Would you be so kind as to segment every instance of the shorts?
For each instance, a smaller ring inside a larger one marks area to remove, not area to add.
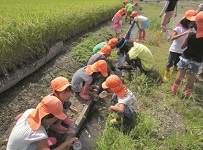
[[[188,59],[187,59],[180,57],[180,60],[177,65],[178,65],[178,68],[182,70],[186,70],[189,72],[187,73],[193,74],[197,74],[200,66],[203,64],[201,63],[199,63],[195,61]]]
[[[125,104],[124,112],[121,113],[120,111],[118,114],[118,116],[123,116],[128,118],[131,119],[133,118],[135,114],[136,114],[134,110],[126,105]],[[117,95],[115,94],[113,94],[112,97],[113,100],[116,101],[117,101]],[[117,103],[115,106],[119,105],[121,103]]]
[[[174,52],[170,52],[169,56],[168,57],[168,61],[166,66],[169,67],[171,67],[174,66],[172,65],[177,66],[178,61],[179,63],[180,58],[179,58],[182,54]]]
[[[73,101],[69,99],[69,100],[63,103],[63,112],[66,113],[67,113],[67,109],[70,108],[71,104],[72,106]]]
[[[141,29],[147,29],[149,27],[150,23],[149,19],[148,19],[144,21],[143,22],[142,20]]]
[[[114,30],[116,33],[120,33],[121,32],[121,28],[114,28]]]

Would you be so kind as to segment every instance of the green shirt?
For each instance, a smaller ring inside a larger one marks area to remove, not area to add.
[[[142,66],[145,71],[147,71],[151,70],[154,65],[154,63],[155,61],[153,56],[151,52],[147,47],[142,44],[134,42],[134,46],[131,48],[129,52],[128,51],[129,57],[130,59],[134,59],[139,58],[141,61]]]
[[[105,46],[106,42],[102,42],[98,44],[93,48],[92,53],[93,54],[97,53],[99,50]]]
[[[132,11],[133,11],[133,5],[130,3],[125,6],[127,12]]]

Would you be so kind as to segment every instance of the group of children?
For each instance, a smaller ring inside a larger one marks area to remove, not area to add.
[[[126,8],[122,8],[114,15],[114,28],[116,32],[116,37],[98,44],[93,49],[92,55],[86,65],[75,72],[72,77],[71,84],[65,77],[57,77],[50,82],[53,92],[47,96],[45,96],[35,109],[29,109],[15,117],[16,123],[10,135],[7,146],[7,150],[24,149],[48,149],[56,143],[57,139],[53,137],[48,137],[47,130],[49,128],[62,134],[68,133],[73,133],[74,131],[61,125],[62,122],[69,126],[72,124],[72,120],[67,117],[66,113],[68,109],[77,115],[78,111],[71,106],[72,102],[70,99],[72,91],[76,92],[84,100],[90,100],[96,97],[101,98],[100,94],[93,90],[96,86],[97,80],[102,80],[103,82],[101,86],[105,92],[105,96],[112,96],[112,99],[118,102],[114,105],[109,106],[109,111],[114,111],[118,113],[118,118],[113,120],[115,122],[124,117],[131,119],[133,119],[138,110],[138,102],[134,94],[122,82],[121,77],[113,73],[114,69],[111,62],[111,60],[107,58],[115,47],[118,51],[119,63],[118,69],[124,69],[128,66],[124,64],[124,61],[133,68],[139,68],[141,72],[147,74],[148,71],[152,70],[154,63],[154,58],[150,50],[143,44],[139,43],[141,38],[145,38],[145,30],[149,25],[149,19],[139,14],[135,11],[132,11],[130,15],[138,22],[142,19],[142,25],[136,24],[140,31],[137,42],[120,37],[121,24],[119,22],[124,14],[126,14]],[[164,76],[164,80],[167,80],[167,76],[171,67],[174,66],[173,71],[179,70],[173,86],[171,88],[172,93],[176,93],[182,79],[186,73],[187,70],[188,74],[188,81],[183,95],[188,98],[193,89],[195,78],[199,68],[202,64],[203,54],[203,12],[197,12],[193,10],[188,10],[176,28],[174,28],[171,38],[173,42],[170,48],[170,52]],[[72,145],[79,140],[76,136],[67,140],[57,147],[55,149],[59,150]],[[125,1],[125,5],[128,5],[127,1]],[[119,23],[116,25],[116,20]]]
[[[126,0],[122,3],[126,6],[125,7],[120,9],[114,16],[112,20],[113,24],[113,28],[116,34],[116,38],[118,39],[120,38],[120,34],[122,26],[122,16],[126,15],[125,22],[126,22],[129,17],[130,23],[132,18],[134,22],[135,20],[135,25],[132,27],[135,28],[137,27],[139,31],[139,33],[138,37],[136,41],[139,42],[142,40],[145,40],[146,34],[145,30],[149,27],[150,23],[149,19],[146,17],[142,15],[142,7],[139,7],[137,2],[136,2],[133,4],[130,3]],[[132,38],[134,38],[133,36]]]
[[[203,70],[199,68],[202,66],[203,56],[203,50],[202,52],[203,46],[202,42],[203,38],[203,27],[202,29],[203,21],[203,13],[199,7],[196,11],[194,10],[189,10],[185,12],[183,17],[180,21],[178,25],[173,30],[172,34],[170,38],[173,42],[169,49],[170,54],[169,52],[168,60],[164,74],[163,79],[165,81],[167,81],[169,72],[170,72],[170,68],[173,67],[173,72],[179,71],[178,72],[176,78],[172,87],[171,86],[171,91],[174,95],[176,93],[182,80],[186,73],[187,73],[187,83],[183,93],[183,97],[188,99],[193,89],[197,74]]]

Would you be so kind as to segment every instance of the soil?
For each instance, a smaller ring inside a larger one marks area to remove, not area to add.
[[[51,93],[50,81],[54,78],[58,76],[72,75],[76,70],[83,65],[75,61],[69,54],[71,50],[71,46],[70,46],[72,42],[65,42],[64,45],[64,51],[58,55],[48,63],[37,71],[24,79],[12,88],[5,92],[0,94],[1,99],[0,108],[0,135],[1,133],[0,142],[0,146],[2,150],[6,149],[5,147],[11,130],[15,123],[13,118],[18,114],[23,112],[27,109],[31,108],[35,108],[38,103],[40,102],[43,97]],[[83,108],[83,101],[76,100],[75,96],[71,96],[74,102],[72,106],[77,108],[80,113]],[[72,118],[76,118],[80,115],[75,115],[72,113],[68,115]],[[73,40],[71,41],[76,41],[76,36]]]

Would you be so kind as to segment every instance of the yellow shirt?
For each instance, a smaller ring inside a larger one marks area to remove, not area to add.
[[[131,48],[129,52],[128,51],[129,57],[130,59],[134,59],[139,58],[141,60],[142,68],[146,71],[147,71],[151,70],[154,65],[154,61],[155,61],[153,56],[151,52],[147,47],[142,44],[141,44],[134,42],[134,46]]]

